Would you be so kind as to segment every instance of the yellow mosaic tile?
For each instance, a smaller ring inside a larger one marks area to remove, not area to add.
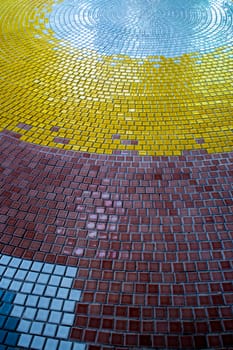
[[[140,59],[123,56],[102,56],[93,51],[74,49],[70,44],[59,41],[51,30],[45,30],[48,19],[44,16],[52,7],[53,1],[38,0],[35,5],[32,1],[0,0],[0,43],[1,97],[0,130],[7,129],[22,134],[21,140],[47,146],[80,151],[110,154],[116,150],[135,150],[141,155],[180,155],[185,150],[205,149],[210,153],[231,151],[233,147],[233,110],[232,93],[233,49],[229,47],[221,47],[210,53],[201,55],[198,53],[184,54],[178,58],[152,57]],[[55,137],[68,139],[69,143],[63,144],[55,142]],[[30,126],[30,131],[19,127],[20,123]],[[57,132],[51,131],[51,127],[57,127]],[[198,139],[203,139],[202,144],[198,143]],[[116,140],[115,135],[120,135]]]

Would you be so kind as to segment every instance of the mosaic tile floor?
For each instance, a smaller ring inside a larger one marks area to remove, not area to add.
[[[142,349],[233,349],[233,276],[232,269],[233,247],[233,199],[232,195],[233,105],[232,81],[233,63],[233,1],[229,0],[72,0],[1,0],[0,5],[0,281],[0,350],[25,349],[79,350]]]

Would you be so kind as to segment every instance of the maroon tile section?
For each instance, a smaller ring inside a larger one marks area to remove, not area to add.
[[[72,339],[88,342],[90,350],[131,348],[138,349],[230,349],[233,343],[232,294],[233,221],[232,210],[232,153],[209,155],[204,151],[186,153],[179,157],[140,157],[136,155],[100,155],[45,148],[24,143],[9,133],[2,133],[0,137],[0,234],[0,251],[5,254],[48,262],[79,266],[74,287],[83,290],[81,301],[76,306],[76,318],[70,335]]]

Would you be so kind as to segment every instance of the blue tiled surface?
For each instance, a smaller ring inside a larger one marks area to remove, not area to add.
[[[192,52],[209,52],[218,47],[232,44],[233,32],[232,20],[233,2],[229,0],[201,0],[197,1],[191,0],[126,0],[65,0],[54,5],[52,12],[47,14],[48,21],[47,28],[52,29],[58,39],[71,44],[79,49],[89,49],[94,50],[103,55],[127,55],[133,57],[144,57],[152,55],[162,55],[168,57],[173,57]]]
[[[77,268],[38,262],[32,262],[17,258],[13,258],[0,254],[0,270],[2,273],[0,283],[0,350],[22,349],[55,350],[83,350],[86,348],[85,344],[76,343],[69,340],[69,333],[74,321],[75,302],[80,301],[81,291],[72,289],[73,279],[77,273]]]

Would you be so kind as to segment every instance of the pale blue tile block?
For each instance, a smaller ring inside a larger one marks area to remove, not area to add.
[[[15,275],[15,279],[24,280],[26,276],[27,272],[27,270],[25,270],[19,269]]]
[[[25,319],[34,320],[37,309],[36,308],[26,307],[25,311],[23,316]]]
[[[33,349],[40,350],[42,350],[44,346],[46,338],[38,336],[35,336],[33,339],[32,344],[33,345],[31,345]]]
[[[32,264],[32,261],[28,260],[22,260],[21,264],[20,265],[21,270],[22,269],[29,270]]]
[[[2,279],[0,282],[0,288],[4,289],[8,289],[10,284],[11,284],[11,279],[3,278]]]
[[[10,286],[10,290],[14,291],[18,291],[16,292],[20,291],[21,287],[22,287],[23,283],[22,281],[13,281]]]
[[[0,276],[3,276],[5,274],[6,268],[3,264],[1,267],[0,265]]]
[[[22,260],[23,259],[17,258],[12,258],[9,264],[9,266],[15,267],[18,268],[19,267]]]
[[[68,339],[69,335],[70,327],[63,326],[59,326],[58,328],[57,335],[55,335],[59,338],[64,339]]]
[[[64,277],[63,279],[62,277],[61,287],[71,288],[73,282],[73,278]]]
[[[54,268],[54,264],[51,264],[45,263],[42,269],[42,272],[51,274],[53,272]]]
[[[73,346],[72,350],[86,350],[86,344],[74,343]]]
[[[57,298],[67,299],[68,298],[69,290],[68,288],[60,288],[58,289]]]
[[[36,307],[39,297],[34,295],[30,295],[27,297],[26,304],[28,306]]]
[[[24,309],[26,309],[22,306],[15,305],[12,310],[11,315],[12,316],[16,317],[21,318],[21,317],[24,312]]]
[[[45,336],[54,337],[56,333],[57,327],[57,325],[48,323],[45,326],[45,328],[43,334]]]
[[[21,292],[29,294],[31,293],[33,288],[34,284],[29,282],[24,282],[22,286]]]
[[[38,295],[43,295],[44,291],[46,287],[46,285],[40,284],[37,283],[34,288],[33,290],[33,294]]]
[[[72,313],[64,313],[63,316],[61,324],[64,325],[68,325],[72,326],[74,322],[75,315]]]
[[[62,265],[56,265],[53,273],[56,275],[64,276],[65,274],[66,267]]]
[[[53,310],[61,311],[63,308],[63,302],[65,302],[61,299],[53,299],[51,304],[50,309]]]
[[[33,262],[33,263],[30,269],[31,271],[35,271],[40,272],[42,270],[43,264],[44,263],[38,262]]]
[[[60,284],[61,279],[62,279],[61,277],[56,275],[52,275],[50,279],[48,284],[54,286],[59,286]]]
[[[77,301],[79,301],[81,296],[81,291],[79,290],[72,289],[70,292],[70,294],[69,299]]]
[[[55,296],[57,292],[57,287],[53,286],[47,286],[47,287],[44,294],[46,296],[55,297]]]
[[[38,310],[38,312],[36,316],[36,320],[38,321],[42,321],[46,322],[48,319],[50,310],[49,312],[49,310],[41,309],[43,310]]]
[[[5,272],[5,276],[8,278],[13,278],[15,274],[17,271],[17,269],[12,267],[8,267]]]
[[[6,255],[1,255],[0,262],[0,264],[7,266],[10,262],[11,261],[11,257]]]
[[[50,305],[51,298],[47,297],[40,297],[39,300],[38,307],[41,308],[45,309],[49,308],[49,303]]]
[[[21,319],[17,328],[17,331],[24,333],[28,333],[29,330],[31,326],[31,322],[23,319]]]
[[[43,330],[44,323],[40,322],[36,322],[34,321],[31,326],[30,333],[33,334],[41,335],[42,334],[42,330]]]
[[[35,282],[37,279],[39,275],[39,273],[37,272],[33,272],[31,271],[27,274],[26,281],[31,282]]]
[[[25,299],[26,301],[27,294],[19,293],[17,293],[14,301],[14,304],[20,305],[24,305],[25,303]]]
[[[30,346],[31,341],[32,339],[32,335],[28,334],[21,334],[17,345],[23,348],[29,348]]]
[[[59,324],[62,316],[62,313],[61,312],[53,311],[50,313],[49,322],[57,324]]]
[[[71,350],[72,348],[73,343],[71,342],[61,340],[60,342],[59,349],[60,350]]]
[[[60,346],[58,349],[59,342],[58,340],[49,338],[50,339],[47,339],[44,349],[45,350],[59,350],[57,349],[61,350]]]
[[[63,311],[74,312],[76,303],[75,301],[65,300],[64,303],[63,307]]]
[[[76,277],[77,272],[77,268],[73,267],[67,267],[66,274],[67,277]]]
[[[46,284],[47,284],[49,279],[50,275],[46,273],[40,273],[38,279],[37,278],[37,283]]]

